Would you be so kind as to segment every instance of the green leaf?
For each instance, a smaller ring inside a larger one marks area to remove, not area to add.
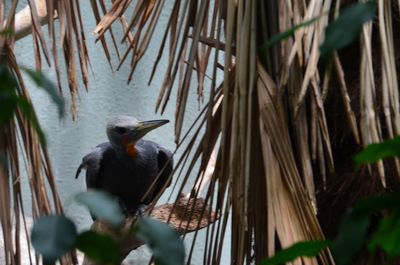
[[[23,69],[32,79],[36,84],[39,87],[44,89],[49,95],[58,108],[58,112],[60,118],[65,116],[65,103],[64,99],[60,93],[59,93],[57,88],[53,82],[46,77],[43,73],[39,71],[35,71],[28,68],[23,67],[20,69]]]
[[[45,137],[43,132],[34,114],[34,110],[32,104],[25,98],[17,95],[16,90],[17,83],[14,78],[14,77],[7,68],[2,65],[0,67],[0,125],[9,122],[13,117],[18,107],[22,113],[31,123],[38,135],[42,144],[45,144]]]
[[[15,79],[7,67],[6,67],[2,64],[0,64],[0,79],[1,81],[0,86],[0,90],[4,91],[7,90],[12,93],[15,94],[15,88],[17,84],[16,80]]]
[[[16,93],[16,82],[15,80],[9,71],[4,65],[0,65],[0,125],[9,122],[13,116],[15,111],[17,107],[18,97]]]
[[[361,216],[355,215],[352,209],[343,219],[339,228],[338,234],[330,249],[331,249],[334,258],[337,265],[343,265],[350,264],[354,256],[359,252],[363,245],[365,241],[368,227],[370,222],[369,216]]]
[[[124,219],[121,209],[115,198],[105,192],[97,191],[91,190],[93,191],[89,191],[81,193],[76,196],[76,200],[87,207],[92,214],[97,218],[102,219],[106,221],[115,227],[119,227],[123,223]]]
[[[371,197],[361,200],[355,205],[353,214],[358,217],[368,217],[373,214],[378,213],[386,209],[396,210],[400,210],[400,193],[391,192],[393,193],[388,193],[375,197]]]
[[[368,245],[369,252],[375,252],[376,249],[379,248],[385,251],[391,259],[395,258],[400,256],[400,215],[398,210],[397,212],[385,217],[379,222],[379,226],[377,231],[373,235]]]
[[[331,243],[327,241],[320,240],[322,241],[307,241],[299,242],[293,245],[278,252],[272,257],[262,261],[262,265],[276,265],[285,263],[290,262],[300,257],[313,257],[317,255]]]
[[[5,154],[4,150],[0,150],[0,164],[5,168],[9,167],[8,166],[8,160],[6,155]]]
[[[32,126],[36,131],[39,137],[39,139],[42,144],[42,145],[46,145],[46,141],[44,133],[34,113],[34,109],[32,105],[26,98],[20,97],[19,97],[17,101],[17,104],[22,113],[23,113],[24,117],[28,119]]]
[[[392,139],[379,143],[369,145],[362,151],[354,157],[354,162],[358,165],[365,163],[371,163],[376,162],[382,159],[396,157],[400,157],[400,136],[397,136]]]
[[[31,237],[32,243],[37,252],[40,253],[47,262],[54,262],[66,253],[71,250],[75,243],[77,236],[77,232],[74,223],[65,217],[61,216],[53,215],[42,217],[35,223],[32,229],[31,233]]]
[[[285,31],[278,34],[272,36],[266,43],[262,45],[260,49],[261,57],[264,60],[267,56],[268,50],[275,45],[283,40],[284,40],[294,35],[295,32],[301,28],[308,26],[312,24],[326,14],[327,13],[324,13],[317,17],[308,20],[294,26]]]
[[[14,31],[13,31],[9,29],[5,29],[0,31],[0,36],[7,37],[13,36],[15,34]]]
[[[294,26],[285,31],[278,34],[274,35],[262,46],[261,51],[264,52],[268,49],[272,47],[276,44],[294,35],[295,32],[301,28],[308,26],[312,24],[324,15],[320,15],[320,16],[312,18]]]
[[[8,123],[12,118],[16,110],[18,101],[18,97],[16,96],[5,96],[0,90],[0,125],[3,124]]]
[[[321,57],[326,57],[336,50],[338,50],[350,44],[358,37],[364,23],[370,21],[375,15],[375,3],[371,1],[370,2],[353,4],[342,11],[336,20],[328,25],[325,32],[325,39],[323,43],[320,48]]]
[[[141,218],[138,222],[136,229],[136,233],[137,237],[145,242],[151,249],[153,253],[154,258],[156,265],[179,265],[184,264],[185,250],[183,242],[180,238],[177,232],[171,228],[166,224],[152,219],[146,218]]]
[[[120,260],[121,256],[119,248],[116,242],[110,237],[105,235],[99,234],[93,231],[85,231],[79,235],[76,242],[75,247],[84,253],[94,261],[107,264],[115,264]]]

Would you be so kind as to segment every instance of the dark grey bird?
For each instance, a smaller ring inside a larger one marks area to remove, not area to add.
[[[113,118],[108,122],[106,130],[109,141],[99,145],[90,153],[83,158],[82,162],[77,171],[76,176],[77,179],[82,169],[86,169],[86,183],[88,189],[96,189],[106,191],[115,196],[126,214],[131,215],[135,214],[142,205],[147,205],[151,203],[164,186],[169,186],[171,182],[170,176],[173,166],[172,153],[158,144],[152,141],[142,139],[148,132],[169,122],[168,120],[139,121],[133,117],[129,116],[118,116]],[[151,184],[155,181],[155,185]]]

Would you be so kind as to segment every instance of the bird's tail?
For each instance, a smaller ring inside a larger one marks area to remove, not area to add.
[[[81,163],[77,170],[75,177],[76,180],[79,176],[82,169],[85,168],[85,163]]]

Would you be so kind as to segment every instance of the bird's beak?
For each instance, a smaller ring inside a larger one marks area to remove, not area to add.
[[[145,121],[139,122],[139,123],[136,128],[136,133],[135,131],[136,136],[142,137],[146,134],[152,130],[157,128],[169,122],[169,120],[153,120],[149,121]]]

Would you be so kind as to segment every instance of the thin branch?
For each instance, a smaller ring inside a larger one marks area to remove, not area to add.
[[[16,40],[22,39],[24,37],[32,33],[32,22],[31,11],[29,5],[27,5],[27,6],[17,13],[15,17],[15,36]],[[35,2],[37,10],[39,21],[42,26],[47,24],[48,23],[48,19],[46,5],[46,1],[44,0],[33,0],[33,2]]]

